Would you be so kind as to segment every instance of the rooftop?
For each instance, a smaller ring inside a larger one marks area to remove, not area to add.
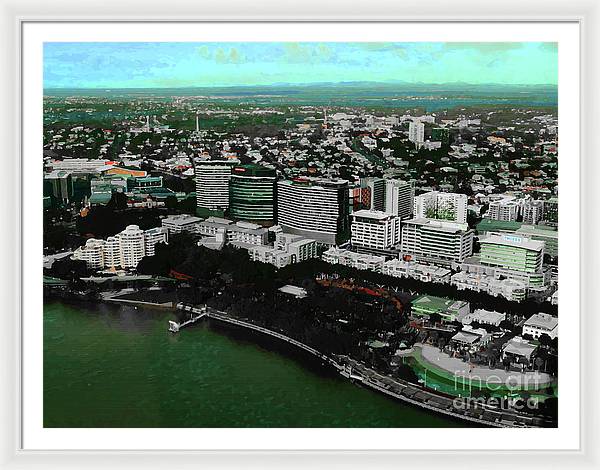
[[[501,231],[514,231],[518,229],[522,226],[522,222],[510,221],[502,221],[483,218],[479,224],[477,224],[476,229],[478,232]]]
[[[168,224],[181,226],[184,225],[192,224],[203,221],[200,218],[185,214],[179,215],[172,215],[162,219],[163,226],[166,222]]]
[[[467,302],[461,301],[456,301],[456,300],[428,295],[421,295],[412,301],[413,306],[417,306],[427,308],[438,310],[445,310],[451,308],[451,307],[458,308],[468,303]]]
[[[404,226],[410,224],[423,226],[425,227],[443,231],[450,232],[466,231],[469,230],[468,224],[464,223],[448,222],[446,221],[434,220],[423,218],[417,218],[409,220],[403,221]]]
[[[371,210],[363,209],[352,213],[352,216],[356,218],[356,217],[372,219],[378,220],[382,220],[394,217],[393,214],[388,213],[383,211]]]
[[[503,352],[515,355],[520,356],[530,357],[537,348],[538,347],[530,343],[526,340],[519,336],[516,336],[506,343],[503,348]]]
[[[532,315],[529,319],[525,321],[524,326],[528,326],[546,329],[550,331],[557,327],[558,323],[558,318],[546,313],[537,313]]]

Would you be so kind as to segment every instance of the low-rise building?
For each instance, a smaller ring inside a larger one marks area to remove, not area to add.
[[[546,313],[538,313],[533,315],[528,319],[527,319],[523,325],[522,332],[523,335],[527,334],[532,336],[535,339],[539,338],[542,334],[546,334],[553,339],[558,336],[558,318]]]
[[[197,233],[197,224],[203,220],[200,218],[185,214],[180,215],[172,215],[162,219],[161,223],[163,227],[167,228],[169,233],[172,234],[184,232]]]
[[[268,242],[268,230],[260,225],[247,222],[234,222],[227,219],[215,217],[210,217],[205,220],[197,223],[196,226],[197,233],[204,237],[217,237],[222,236],[225,243],[230,243],[236,245],[242,244],[257,245],[266,245]]]
[[[297,286],[291,285],[285,285],[278,289],[279,291],[287,294],[292,295],[297,298],[304,298],[308,295],[306,289]]]
[[[385,261],[382,272],[387,275],[400,278],[410,278],[425,282],[430,282],[445,283],[450,281],[451,275],[451,271],[445,268],[436,266],[432,266],[410,261],[406,261],[399,259]]]
[[[464,325],[469,325],[473,322],[475,322],[486,325],[495,326],[499,326],[502,321],[506,319],[506,314],[494,311],[491,311],[483,309],[476,309],[458,320]]]
[[[339,264],[361,270],[369,270],[382,273],[385,257],[354,252],[336,247],[331,247],[323,253],[322,257],[323,261],[333,264]]]
[[[494,296],[501,296],[512,301],[521,301],[526,299],[528,290],[526,283],[511,279],[500,279],[492,275],[484,273],[472,273],[465,271],[461,271],[451,276],[450,281],[451,284],[461,290],[467,289],[479,292],[484,292]]]
[[[282,233],[277,233],[274,246],[266,245],[248,245],[244,246],[247,250],[251,260],[271,264],[279,268],[295,263],[301,262],[318,256],[318,244],[316,240],[305,238],[297,235]]]
[[[502,358],[510,360],[511,364],[517,364],[528,365],[532,360],[538,348],[538,346],[526,340],[519,336],[516,336],[503,345],[502,352]]]
[[[428,295],[421,295],[413,300],[411,303],[412,307],[411,311],[412,315],[417,316],[425,317],[429,318],[433,314],[437,314],[445,321],[450,322],[454,321],[470,312],[470,304],[465,301],[455,300]]]

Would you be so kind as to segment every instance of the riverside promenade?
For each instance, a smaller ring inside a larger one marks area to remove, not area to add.
[[[356,383],[407,403],[450,416],[456,419],[464,420],[487,427],[551,427],[555,424],[541,418],[525,415],[509,409],[502,409],[479,402],[470,403],[468,407],[457,407],[455,398],[430,391],[419,385],[382,375],[369,367],[344,355],[329,356],[301,342],[281,333],[232,317],[226,313],[206,306],[199,308],[183,304],[177,304],[177,309],[240,327],[260,332],[293,345],[320,359],[323,363],[334,367],[340,375]]]

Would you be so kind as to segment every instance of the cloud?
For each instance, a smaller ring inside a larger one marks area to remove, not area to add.
[[[238,49],[234,47],[230,47],[229,52],[224,51],[222,48],[218,48],[215,53],[214,59],[216,63],[223,64],[239,64],[244,61],[242,56]]]
[[[311,64],[315,64],[323,62],[329,62],[333,63],[338,62],[338,58],[333,49],[328,44],[320,43],[307,43],[287,42],[283,44],[283,55],[281,56],[281,60],[286,63],[293,64],[300,64],[304,63]]]
[[[208,46],[204,45],[197,48],[197,51],[200,56],[205,59],[209,59],[211,58],[211,54],[209,49]]]

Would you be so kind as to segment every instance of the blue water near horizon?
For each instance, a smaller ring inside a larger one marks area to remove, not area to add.
[[[552,86],[450,85],[442,85],[404,84],[400,85],[382,84],[340,84],[336,85],[296,85],[198,88],[94,89],[44,89],[44,96],[56,98],[81,97],[122,100],[141,98],[170,101],[175,97],[205,99],[229,102],[233,104],[242,104],[248,102],[263,106],[296,105],[398,108],[424,108],[428,111],[485,105],[498,106],[533,107],[557,107],[558,101],[557,86]]]

